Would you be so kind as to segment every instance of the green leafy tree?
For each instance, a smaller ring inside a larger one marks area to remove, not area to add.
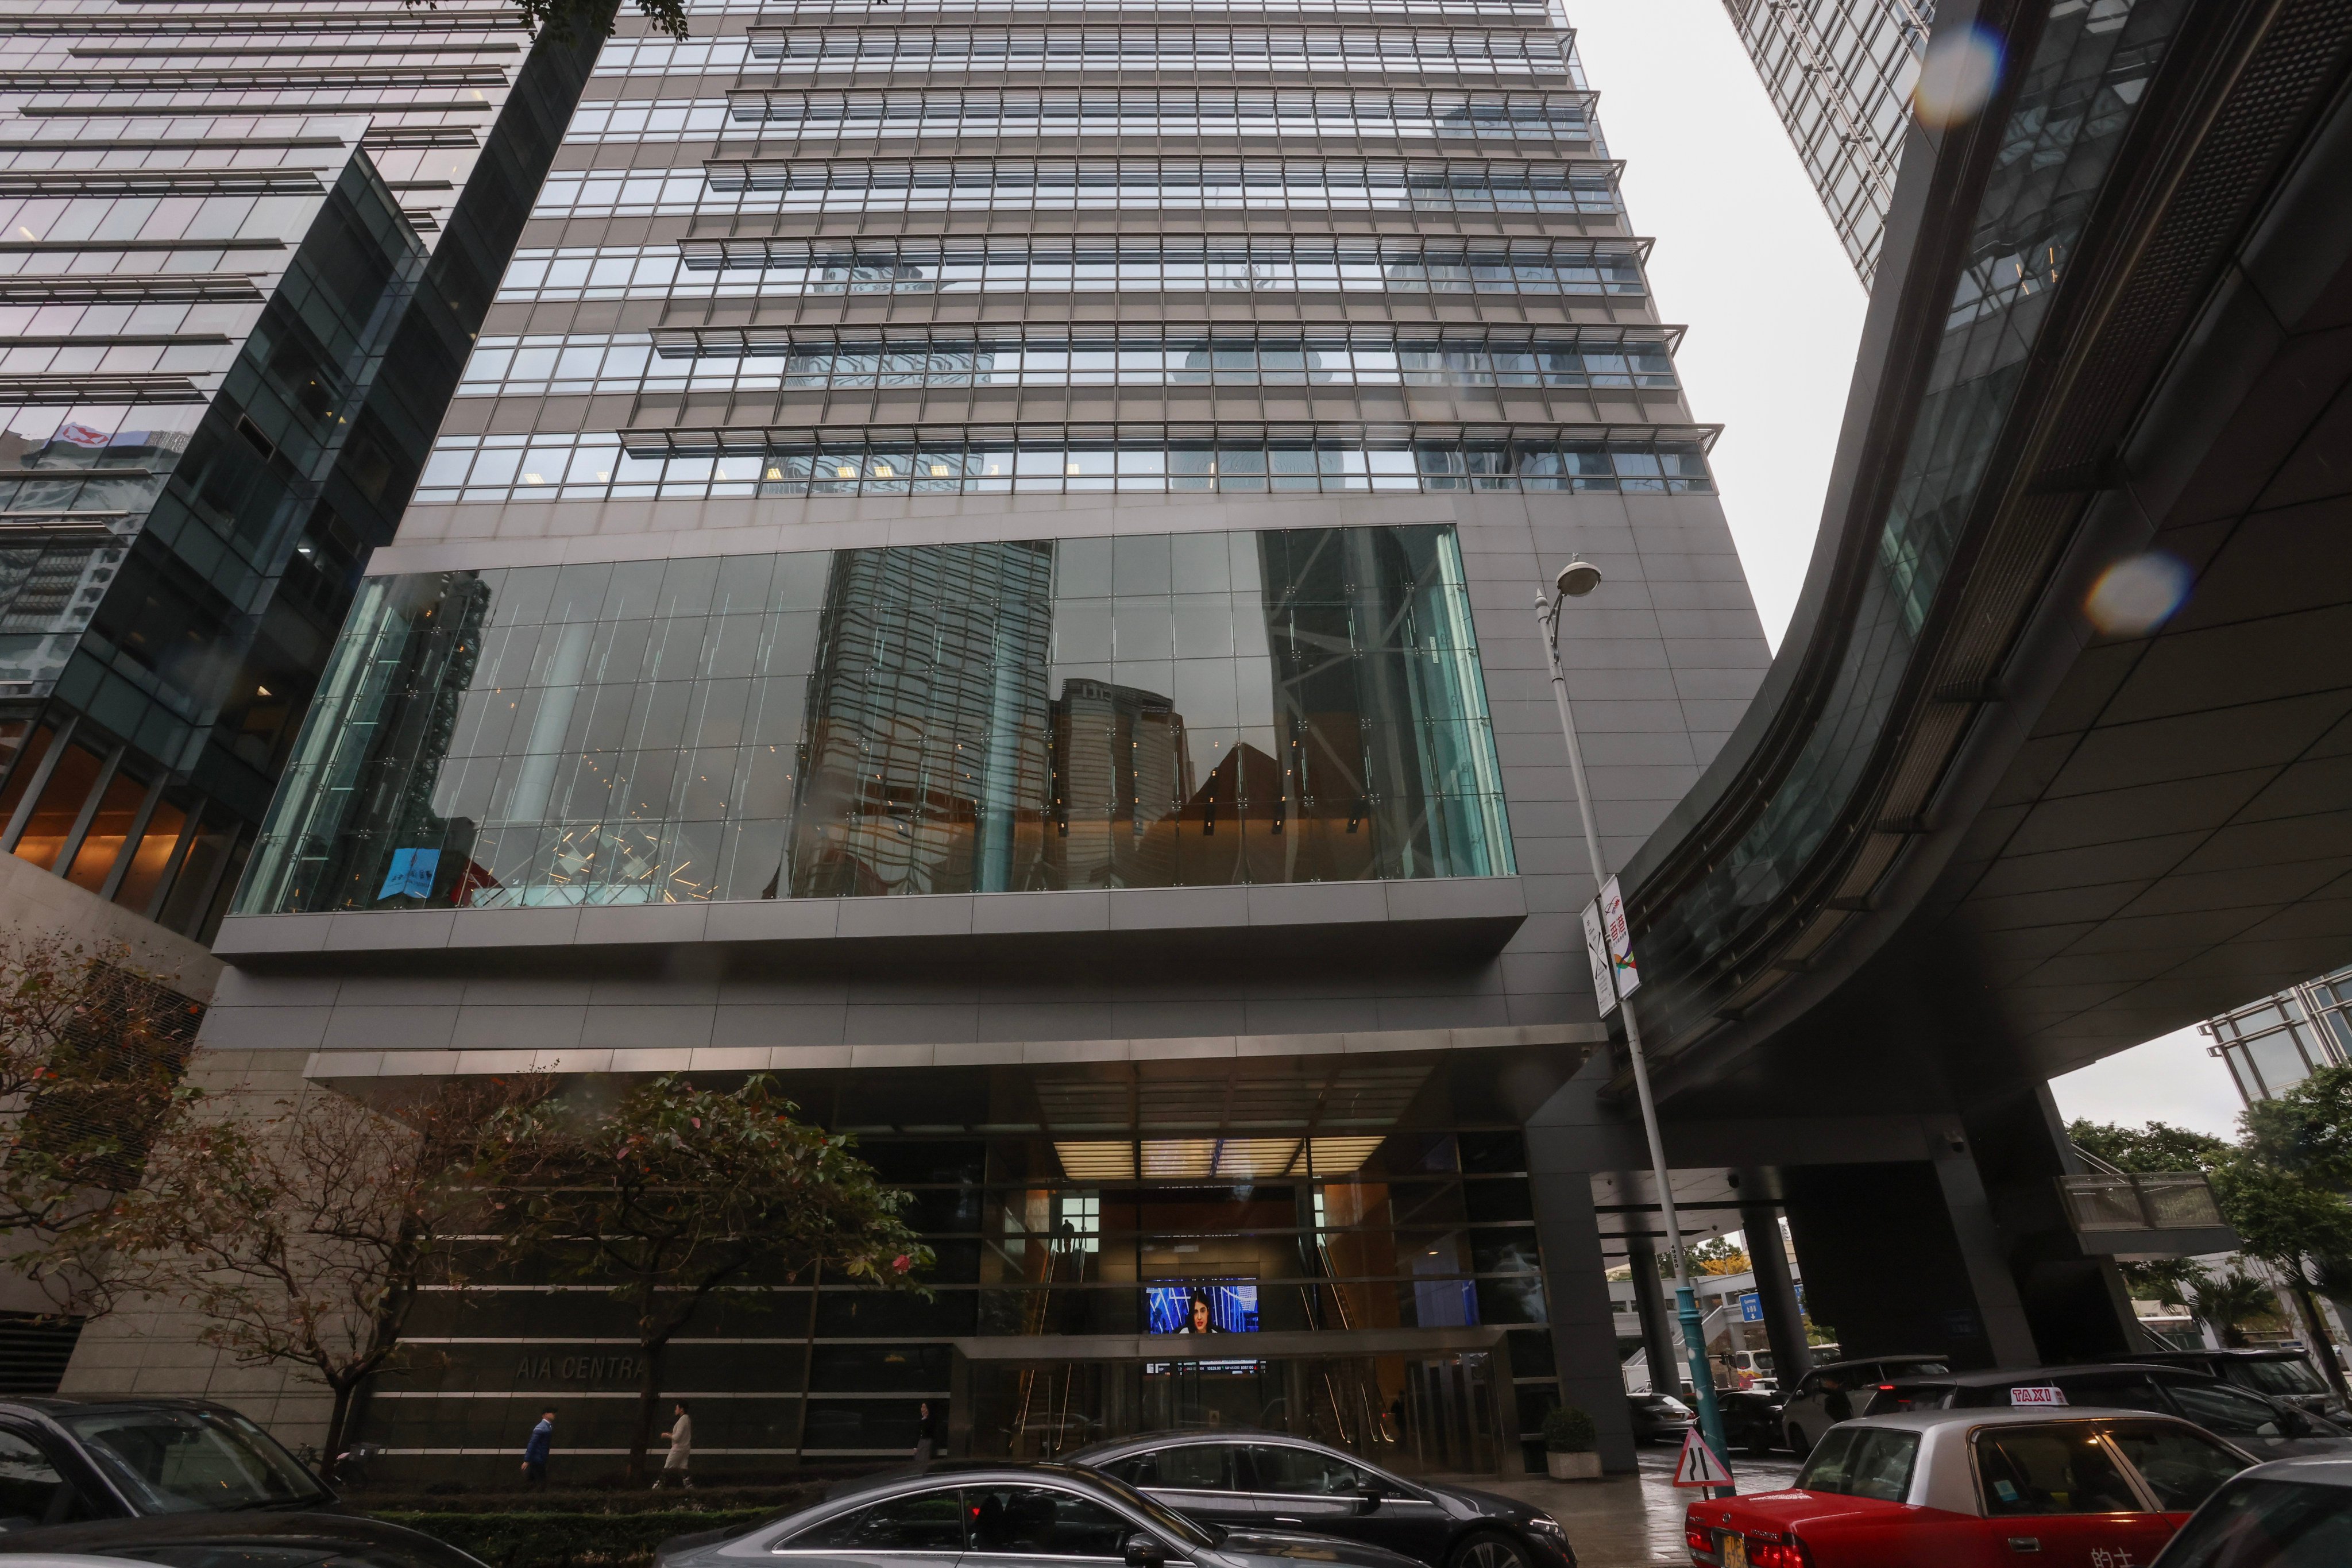
[[[2131,1173],[2209,1171],[2230,1154],[2231,1145],[2218,1137],[2153,1121],[2137,1128],[2077,1120],[2067,1126],[2068,1138],[2075,1146],[2105,1163]]]
[[[2278,1268],[2329,1380],[2342,1394],[2347,1387],[2314,1293],[2315,1281],[2340,1283],[2352,1272],[2352,1207],[2345,1197],[2352,1184],[2352,1068],[2329,1068],[2274,1098],[2252,1104],[2240,1120],[2244,1135],[2237,1151],[2213,1173],[2213,1187],[2223,1212],[2250,1253]]]
[[[901,1216],[908,1194],[886,1187],[853,1150],[853,1140],[805,1124],[764,1075],[729,1093],[698,1089],[673,1075],[638,1086],[607,1107],[548,1101],[503,1117],[498,1152],[482,1173],[506,1191],[503,1224],[513,1256],[539,1259],[558,1276],[602,1287],[628,1313],[639,1351],[640,1387],[627,1472],[633,1485],[645,1480],[649,1436],[658,1418],[664,1352],[720,1289],[810,1275],[887,1288],[911,1288],[933,1257]]]
[[[2199,1269],[2194,1278],[2187,1281],[2183,1303],[2195,1320],[2210,1328],[2226,1347],[2242,1348],[2248,1344],[2245,1326],[2250,1321],[2273,1313],[2277,1296],[2267,1283],[2242,1269],[2232,1268],[2216,1279]]]

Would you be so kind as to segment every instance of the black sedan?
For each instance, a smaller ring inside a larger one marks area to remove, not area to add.
[[[208,1512],[96,1521],[0,1533],[0,1553],[127,1559],[167,1568],[484,1568],[476,1559],[429,1536],[400,1526],[351,1515],[266,1511],[232,1513]]]
[[[1696,1413],[1677,1397],[1660,1394],[1628,1395],[1628,1412],[1635,1442],[1680,1441],[1696,1426]]]
[[[1195,1520],[1231,1530],[1278,1529],[1316,1531],[1391,1550],[1434,1568],[1572,1568],[1574,1558],[1559,1522],[1538,1509],[1503,1497],[1461,1487],[1405,1480],[1346,1453],[1285,1434],[1223,1431],[1151,1434],[1099,1445],[1068,1456],[1068,1462],[1104,1471]]]
[[[788,1559],[792,1568],[937,1568],[945,1553],[973,1568],[1071,1568],[1071,1559],[1108,1560],[1132,1568],[1155,1568],[1180,1561],[1198,1568],[1416,1568],[1411,1560],[1368,1543],[1272,1529],[1229,1530],[1193,1521],[1106,1473],[1071,1465],[965,1462],[883,1477],[839,1491],[811,1508],[746,1529],[676,1537],[656,1549],[655,1568],[740,1568]]]
[[[1768,1455],[1782,1440],[1781,1419],[1782,1401],[1774,1395],[1750,1390],[1727,1390],[1717,1394],[1726,1445],[1759,1458]]]

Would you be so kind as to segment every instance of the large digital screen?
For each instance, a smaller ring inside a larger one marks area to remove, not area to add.
[[[1258,1287],[1254,1283],[1196,1281],[1147,1286],[1150,1333],[1158,1334],[1213,1333],[1245,1333],[1258,1331]]]

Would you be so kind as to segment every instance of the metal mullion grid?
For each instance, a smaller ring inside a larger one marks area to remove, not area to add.
[[[1567,258],[1632,254],[1638,267],[1645,260],[1650,242],[1644,238],[1507,237],[1472,233],[1458,224],[1450,235],[1423,226],[1412,235],[1319,235],[1270,223],[1255,230],[1249,225],[1199,232],[1060,237],[1030,233],[939,237],[845,236],[838,238],[719,237],[679,242],[687,254],[706,247],[722,257],[739,249],[813,268],[819,256],[848,254],[863,258],[942,257],[953,249],[1031,256],[1047,247],[1108,249],[1115,258],[1129,252],[1164,256],[1171,245],[1205,251],[1259,250],[1288,259],[1305,252],[1368,250],[1377,258],[1483,254],[1539,258],[1541,265],[1557,268]],[[1529,305],[1571,298],[1556,291],[1395,290],[1406,297],[1440,296],[1451,301],[1475,300],[1480,309],[1515,309],[1524,314]],[[895,310],[921,299],[935,319],[942,308],[982,310],[981,291],[928,290],[866,294],[867,300],[889,300]],[[803,289],[788,298],[795,313],[861,298],[857,294]],[[1645,313],[1653,307],[1645,286],[1641,296],[1626,297],[1605,292],[1577,296],[1614,310],[1633,309]],[[1161,289],[1103,290],[1113,301],[1153,295],[1226,292],[1164,282]],[[688,301],[708,310],[728,296],[714,295]],[[1365,291],[1366,307],[1392,291]]]
[[[755,142],[772,125],[788,137],[809,137],[814,109],[832,109],[834,123],[847,125],[852,106],[874,106],[883,110],[873,122],[882,128],[892,123],[888,110],[911,99],[919,109],[951,97],[958,107],[952,129],[931,130],[934,120],[918,112],[907,135],[956,134],[1059,135],[1045,109],[1059,102],[1075,106],[1076,113],[1061,117],[1082,135],[1088,100],[1123,101],[1150,95],[1154,132],[1189,136],[1202,132],[1161,129],[1175,105],[1179,113],[1189,99],[1191,116],[1197,123],[1208,104],[1233,105],[1232,117],[1238,124],[1252,100],[1266,103],[1273,120],[1303,107],[1320,130],[1326,105],[1342,103],[1349,133],[1363,141],[1363,110],[1368,105],[1384,112],[1391,127],[1411,109],[1435,124],[1440,99],[1458,99],[1465,110],[1493,101],[1507,109],[1531,100],[1539,110],[1571,101],[1584,110],[1585,140],[1599,142],[1590,92],[1571,89],[1304,87],[1284,84],[1250,88],[1096,87],[1080,84],[1030,88],[894,89],[889,87],[735,89],[730,92],[730,126],[756,127]],[[1009,104],[1037,105],[1036,132],[1006,132]],[[753,100],[762,103],[762,119],[742,122],[730,118],[734,102]],[[993,110],[993,132],[971,120],[974,107]],[[797,101],[798,119],[779,117],[775,110]],[[1479,142],[1475,121],[1456,137]],[[877,142],[891,133],[877,128]]]
[[[879,188],[870,177],[859,185],[838,181],[837,174],[853,169],[906,171],[911,210],[914,174],[918,169],[945,167],[956,172],[985,165],[992,184],[1007,171],[1026,169],[1034,192],[1043,168],[1069,166],[1076,190],[1079,168],[1110,166],[1113,185],[1124,185],[1130,167],[1148,164],[1163,185],[1168,170],[1191,166],[1202,172],[1230,166],[1240,172],[1245,190],[1247,171],[1273,166],[1283,171],[1282,189],[1292,188],[1291,170],[1301,166],[1320,171],[1327,197],[1333,174],[1359,174],[1369,191],[1374,172],[1398,170],[1409,193],[1412,175],[1434,172],[1445,176],[1448,190],[1456,173],[1474,172],[1493,203],[1496,174],[1517,172],[1531,182],[1538,173],[1559,174],[1563,190],[1573,191],[1572,175],[1596,167],[1607,170],[1610,191],[1616,192],[1623,166],[1621,161],[1571,156],[1471,155],[1465,152],[1418,156],[1293,156],[1283,154],[1141,156],[1129,154],[876,156],[867,154],[712,158],[703,163],[705,178],[717,194],[745,198],[758,192],[818,191],[822,199],[837,192],[863,192],[857,211],[870,210],[870,194]],[[1544,214],[1533,208],[1521,212],[1496,205],[1494,212],[1513,216],[1601,216],[1574,210]],[[822,186],[792,184],[792,173],[802,167],[824,170]],[[784,185],[758,185],[756,170],[780,171]],[[722,170],[741,184],[721,187],[716,181]]]
[[[651,332],[655,355],[689,363],[703,358],[745,360],[760,346],[788,358],[809,350],[873,346],[880,353],[963,348],[973,355],[1004,347],[1026,353],[1032,345],[1076,351],[1080,344],[1107,341],[1118,349],[1183,342],[1265,345],[1332,342],[1402,353],[1405,342],[1433,344],[1439,353],[1461,351],[1540,353],[1554,346],[1622,348],[1631,341],[1662,343],[1671,360],[1684,329],[1639,325],[1541,325],[1529,322],[1414,323],[1314,321],[1229,322],[1171,321],[1157,315],[1150,320],[1089,322],[887,321],[866,325],[837,322],[761,329],[755,326],[657,328]],[[1000,384],[1016,390],[1203,386],[1243,393],[1307,384],[1334,388],[1371,385],[1426,386],[1423,382],[1365,383],[1352,379],[1309,383],[1221,379],[1213,364],[1205,382],[1126,381],[1115,367],[1108,381],[1015,381]],[[931,384],[928,368],[915,381],[887,386],[877,363],[871,384],[835,384],[838,369],[827,369],[822,385],[778,386],[774,393],[858,394],[891,389],[945,395],[984,390],[975,363],[970,383]],[[1681,385],[1599,387],[1538,381],[1535,390],[1563,393],[1615,391],[1681,395]],[[662,356],[664,339],[695,343],[695,354]],[[740,350],[733,354],[709,352],[714,342]],[[734,395],[757,397],[770,389],[746,387]]]
[[[1213,420],[1197,421],[1020,421],[928,426],[867,423],[835,426],[650,426],[615,431],[623,450],[635,457],[751,456],[790,447],[910,446],[970,447],[992,442],[1079,445],[1194,441],[1273,442],[1281,441],[1481,443],[1598,443],[1683,441],[1709,452],[1723,426],[1712,424],[1643,422],[1578,424],[1503,421]]]
[[[1438,86],[1480,69],[1495,77],[1554,74],[1542,49],[1533,47],[1505,62],[1490,42],[1500,33],[1516,31],[1532,45],[1537,37],[1554,45],[1559,76],[1569,76],[1568,38],[1551,28],[1505,29],[1493,26],[1305,25],[1294,27],[1194,24],[1191,26],[975,26],[909,25],[886,29],[754,28],[749,33],[753,48],[761,47],[762,34],[772,34],[778,55],[747,57],[745,75],[757,67],[773,67],[776,74],[847,74],[872,69],[911,70],[963,80],[975,71],[1106,69],[1125,74],[1123,44],[1091,60],[1082,43],[1087,35],[1149,35],[1153,70],[1249,69],[1255,73],[1275,70],[1272,37],[1285,33],[1423,37],[1441,34],[1449,39],[1442,57],[1453,68],[1433,73],[1424,68],[1422,50],[1337,50],[1328,58],[1388,79],[1409,73],[1414,79]],[[1072,65],[1051,67],[1031,62],[1055,58],[1049,47],[1034,55],[991,57],[988,63],[969,48],[957,59],[942,59],[939,45],[943,37],[972,38],[987,34],[1073,34],[1082,40]],[[1181,37],[1195,62],[1180,68],[1158,63],[1168,52],[1160,40]],[[823,43],[845,31],[861,40],[855,53],[827,56]],[[1205,35],[1228,40],[1215,65],[1199,61],[1200,39]],[[790,52],[794,34],[817,36],[818,53],[795,56]],[[862,40],[878,31],[892,47],[869,56]],[[1238,43],[1254,33],[1266,42],[1246,58]],[[1480,40],[1477,49],[1464,49],[1456,40],[1467,37]],[[1225,63],[1245,58],[1265,62],[1253,68]],[[918,55],[907,47],[918,37],[928,46]],[[825,68],[826,59],[851,62]]]
[[[1357,24],[1373,26],[1424,22],[1448,26],[1448,13],[1340,3],[1329,8],[1311,7],[1294,0],[1269,0],[1265,4],[1190,6],[1176,4],[1128,5],[1087,4],[1086,0],[1025,0],[1020,5],[970,4],[961,6],[937,5],[910,6],[905,14],[957,26],[971,16],[1009,13],[1095,16],[1123,20],[1164,15],[1175,19],[1215,15],[1251,22],[1277,16],[1283,25],[1320,26]],[[824,0],[783,1],[766,9],[750,5],[755,27],[783,28],[812,19],[866,18],[886,19],[886,6],[858,0],[835,5]],[[1461,25],[1566,29],[1565,17],[1557,5],[1456,5],[1450,15],[1466,19]]]

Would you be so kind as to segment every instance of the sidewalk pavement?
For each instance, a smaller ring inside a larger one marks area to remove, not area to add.
[[[1611,1476],[1593,1482],[1560,1482],[1543,1478],[1453,1477],[1446,1479],[1507,1496],[1540,1507],[1561,1521],[1580,1568],[1690,1568],[1691,1560],[1683,1538],[1684,1510],[1698,1492],[1671,1486],[1679,1445],[1654,1445],[1640,1448],[1640,1476]],[[1730,1461],[1740,1492],[1769,1491],[1790,1484],[1801,1462],[1782,1453],[1765,1460],[1738,1455]]]

